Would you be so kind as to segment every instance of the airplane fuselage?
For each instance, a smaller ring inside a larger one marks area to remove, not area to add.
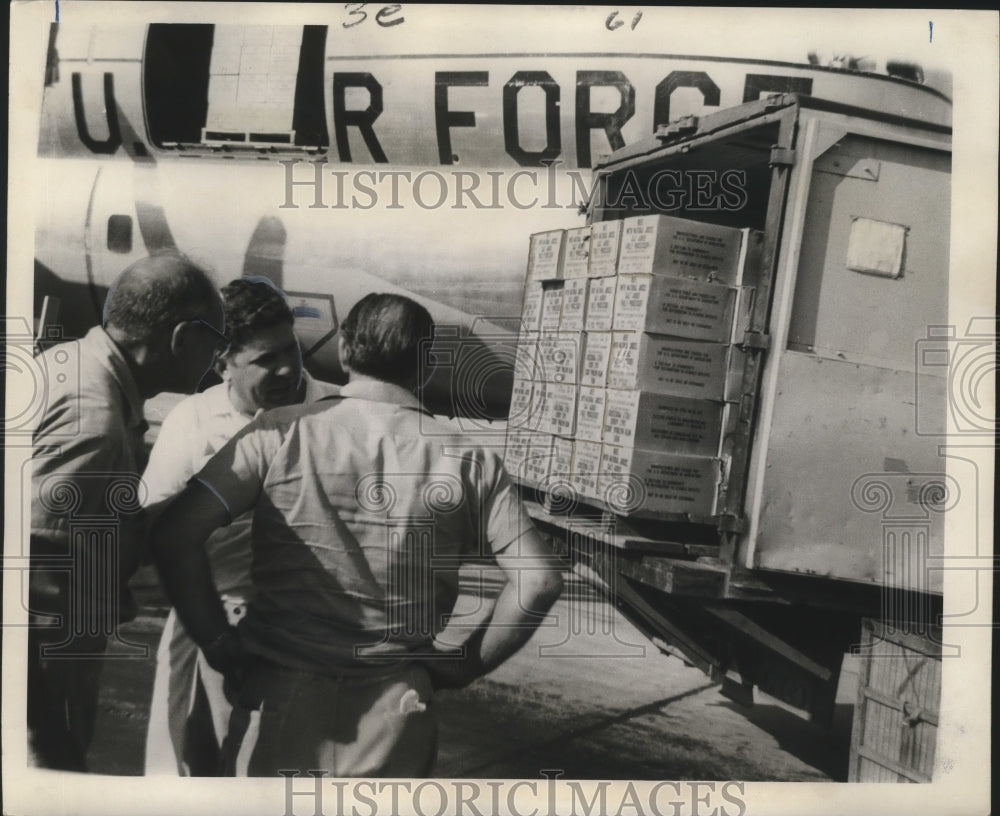
[[[580,225],[592,183],[590,168],[603,154],[646,137],[678,117],[716,110],[778,91],[811,94],[945,122],[951,106],[940,93],[900,79],[788,63],[634,52],[516,52],[432,53],[430,48],[364,48],[347,38],[357,15],[337,24],[294,26],[183,24],[52,26],[39,140],[40,180],[36,216],[36,313],[47,294],[63,301],[58,323],[73,337],[98,321],[105,288],[125,266],[148,252],[175,248],[205,265],[220,285],[240,275],[265,275],[286,290],[297,309],[299,331],[313,372],[335,379],[340,375],[333,340],[339,320],[359,297],[372,290],[404,292],[424,302],[440,324],[476,349],[462,358],[496,373],[485,377],[453,373],[433,380],[443,404],[455,406],[455,391],[474,381],[480,402],[499,414],[505,411],[530,233]],[[659,190],[686,207],[698,195],[707,206],[739,206],[739,180],[707,169]],[[395,30],[400,15],[383,13],[363,22]],[[608,18],[608,31],[631,21]]]

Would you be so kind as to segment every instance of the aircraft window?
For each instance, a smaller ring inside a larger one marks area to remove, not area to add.
[[[128,215],[117,214],[109,216],[107,231],[107,250],[117,253],[126,254],[132,252],[133,240],[132,218]]]

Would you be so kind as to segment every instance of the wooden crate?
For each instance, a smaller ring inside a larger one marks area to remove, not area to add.
[[[858,693],[853,725],[848,780],[854,782],[931,782],[936,743],[941,685],[940,631],[931,626],[925,635],[907,631],[905,625],[891,628],[879,621],[864,619],[862,623],[862,669],[858,684]]]

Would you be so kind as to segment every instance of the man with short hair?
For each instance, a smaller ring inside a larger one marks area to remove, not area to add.
[[[152,535],[152,553],[180,618],[211,664],[222,670],[237,697],[224,750],[229,774],[259,776],[323,770],[334,776],[427,776],[436,752],[435,689],[461,687],[498,666],[525,643],[561,591],[562,581],[495,451],[474,445],[426,416],[417,397],[421,351],[431,339],[434,324],[424,308],[403,296],[368,295],[354,306],[340,329],[339,352],[349,379],[339,399],[267,412],[244,429],[207,464],[161,518]],[[202,543],[212,531],[253,507],[252,535],[254,595],[238,627],[230,626],[213,584]],[[457,598],[459,566],[471,558],[491,558],[499,567],[504,581],[491,615],[472,631],[458,659],[434,641]]]
[[[224,381],[180,402],[165,418],[143,475],[149,506],[160,505],[180,493],[188,482],[214,454],[262,410],[299,403],[308,404],[339,393],[339,387],[315,380],[303,369],[301,351],[293,329],[294,315],[281,290],[266,278],[240,278],[221,289],[231,347],[217,358],[214,368]],[[219,773],[219,752],[232,708],[223,691],[223,677],[208,665],[171,610],[165,625],[158,652],[146,748],[146,774],[211,776]],[[231,621],[239,620],[251,592],[250,569],[250,527],[253,514],[247,513],[212,534],[206,544],[215,582]]]
[[[38,362],[43,371],[63,372],[74,367],[78,376],[53,376],[48,379],[44,414],[35,430],[32,473],[27,716],[31,752],[40,765],[61,770],[86,770],[86,754],[94,731],[99,675],[106,643],[118,623],[135,616],[125,582],[138,566],[145,531],[139,507],[145,400],[163,391],[194,392],[216,353],[227,341],[220,297],[204,271],[177,253],[162,253],[137,261],[118,276],[105,301],[103,326],[91,329],[84,338],[47,349]]]

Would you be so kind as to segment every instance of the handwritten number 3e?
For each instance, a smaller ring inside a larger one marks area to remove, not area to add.
[[[613,31],[618,29],[625,25],[624,20],[616,19],[620,13],[615,9],[608,17],[605,24],[607,29]],[[642,11],[638,11],[632,20],[630,27],[634,31],[642,17]]]
[[[382,27],[388,27],[404,23],[405,17],[394,18],[402,9],[401,4],[392,4],[380,7],[375,14],[375,22]],[[350,17],[357,17],[341,25],[346,29],[356,26],[362,23],[368,18],[367,3],[347,3],[344,7]]]

